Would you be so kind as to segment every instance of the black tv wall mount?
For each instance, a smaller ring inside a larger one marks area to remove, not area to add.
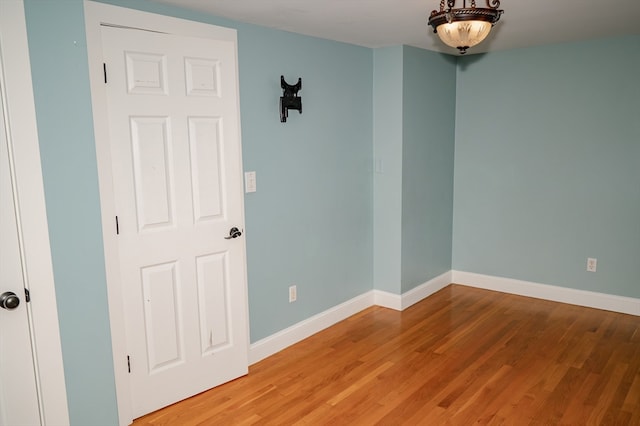
[[[288,113],[289,109],[298,110],[301,115],[302,109],[301,99],[298,95],[298,91],[301,90],[302,84],[301,77],[295,85],[291,85],[286,82],[283,75],[281,77],[281,87],[283,90],[283,95],[280,99],[280,121],[284,123],[287,121]]]

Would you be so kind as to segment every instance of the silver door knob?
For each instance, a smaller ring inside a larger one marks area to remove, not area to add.
[[[20,298],[14,293],[9,291],[1,294],[0,297],[0,307],[4,309],[11,310],[17,308],[20,303]]]
[[[234,227],[230,229],[229,236],[223,238],[228,239],[236,238],[242,235],[242,232],[236,227]]]

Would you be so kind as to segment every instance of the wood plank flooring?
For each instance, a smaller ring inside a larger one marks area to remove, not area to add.
[[[402,312],[378,307],[370,308],[250,367],[249,375],[138,419],[134,425],[449,425],[640,425],[640,317],[545,301],[456,285],[451,285]]]

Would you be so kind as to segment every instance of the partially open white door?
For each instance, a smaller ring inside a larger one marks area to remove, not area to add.
[[[101,182],[101,199],[104,207],[113,200],[113,217],[102,217],[108,223],[105,248],[108,265],[115,265],[117,276],[111,275],[108,285],[120,287],[126,336],[126,352],[115,356],[124,362],[128,356],[132,418],[137,417],[245,374],[248,370],[248,341],[243,201],[238,99],[236,46],[234,41],[160,33],[139,28],[155,29],[146,22],[135,29],[101,25],[101,52],[106,71],[105,96],[108,121],[108,150],[98,147],[99,167],[109,167],[111,190]],[[114,241],[112,251],[108,240]]]

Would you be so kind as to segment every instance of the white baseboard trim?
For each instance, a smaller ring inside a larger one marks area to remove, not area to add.
[[[448,271],[400,295],[378,290],[373,290],[374,298],[374,304],[380,306],[401,311],[424,299],[434,293],[451,284],[452,276],[451,271]]]
[[[373,300],[373,304],[379,306],[395,310],[402,311],[402,296],[388,292],[379,290],[372,290]]]
[[[401,311],[445,287],[451,283],[451,270],[401,295],[399,295],[377,290],[372,290],[302,321],[250,345],[249,352],[249,365],[254,364],[292,345],[349,317],[369,307],[376,305]]]
[[[451,284],[452,280],[451,270],[444,273],[403,294],[402,298],[401,311],[415,304]]]
[[[372,290],[282,330],[249,346],[249,364],[254,364],[270,356],[371,306],[376,305],[401,311],[453,283],[490,290],[581,306],[640,316],[640,299],[556,286],[469,272],[451,270],[428,281],[401,295],[379,290]]]
[[[374,305],[374,301],[373,290],[363,294],[302,321],[254,343],[250,345],[249,352],[249,365],[254,364],[298,342],[343,320],[369,307]]]
[[[473,287],[547,300],[587,307],[640,316],[640,299],[581,290],[513,279],[452,270],[452,282]]]
[[[400,311],[409,307],[452,283],[512,294],[524,296],[640,316],[640,299],[625,297],[506,278],[453,270],[442,274],[401,295],[378,290],[372,290],[309,318],[250,345],[249,354],[250,366],[371,306],[376,305]]]

